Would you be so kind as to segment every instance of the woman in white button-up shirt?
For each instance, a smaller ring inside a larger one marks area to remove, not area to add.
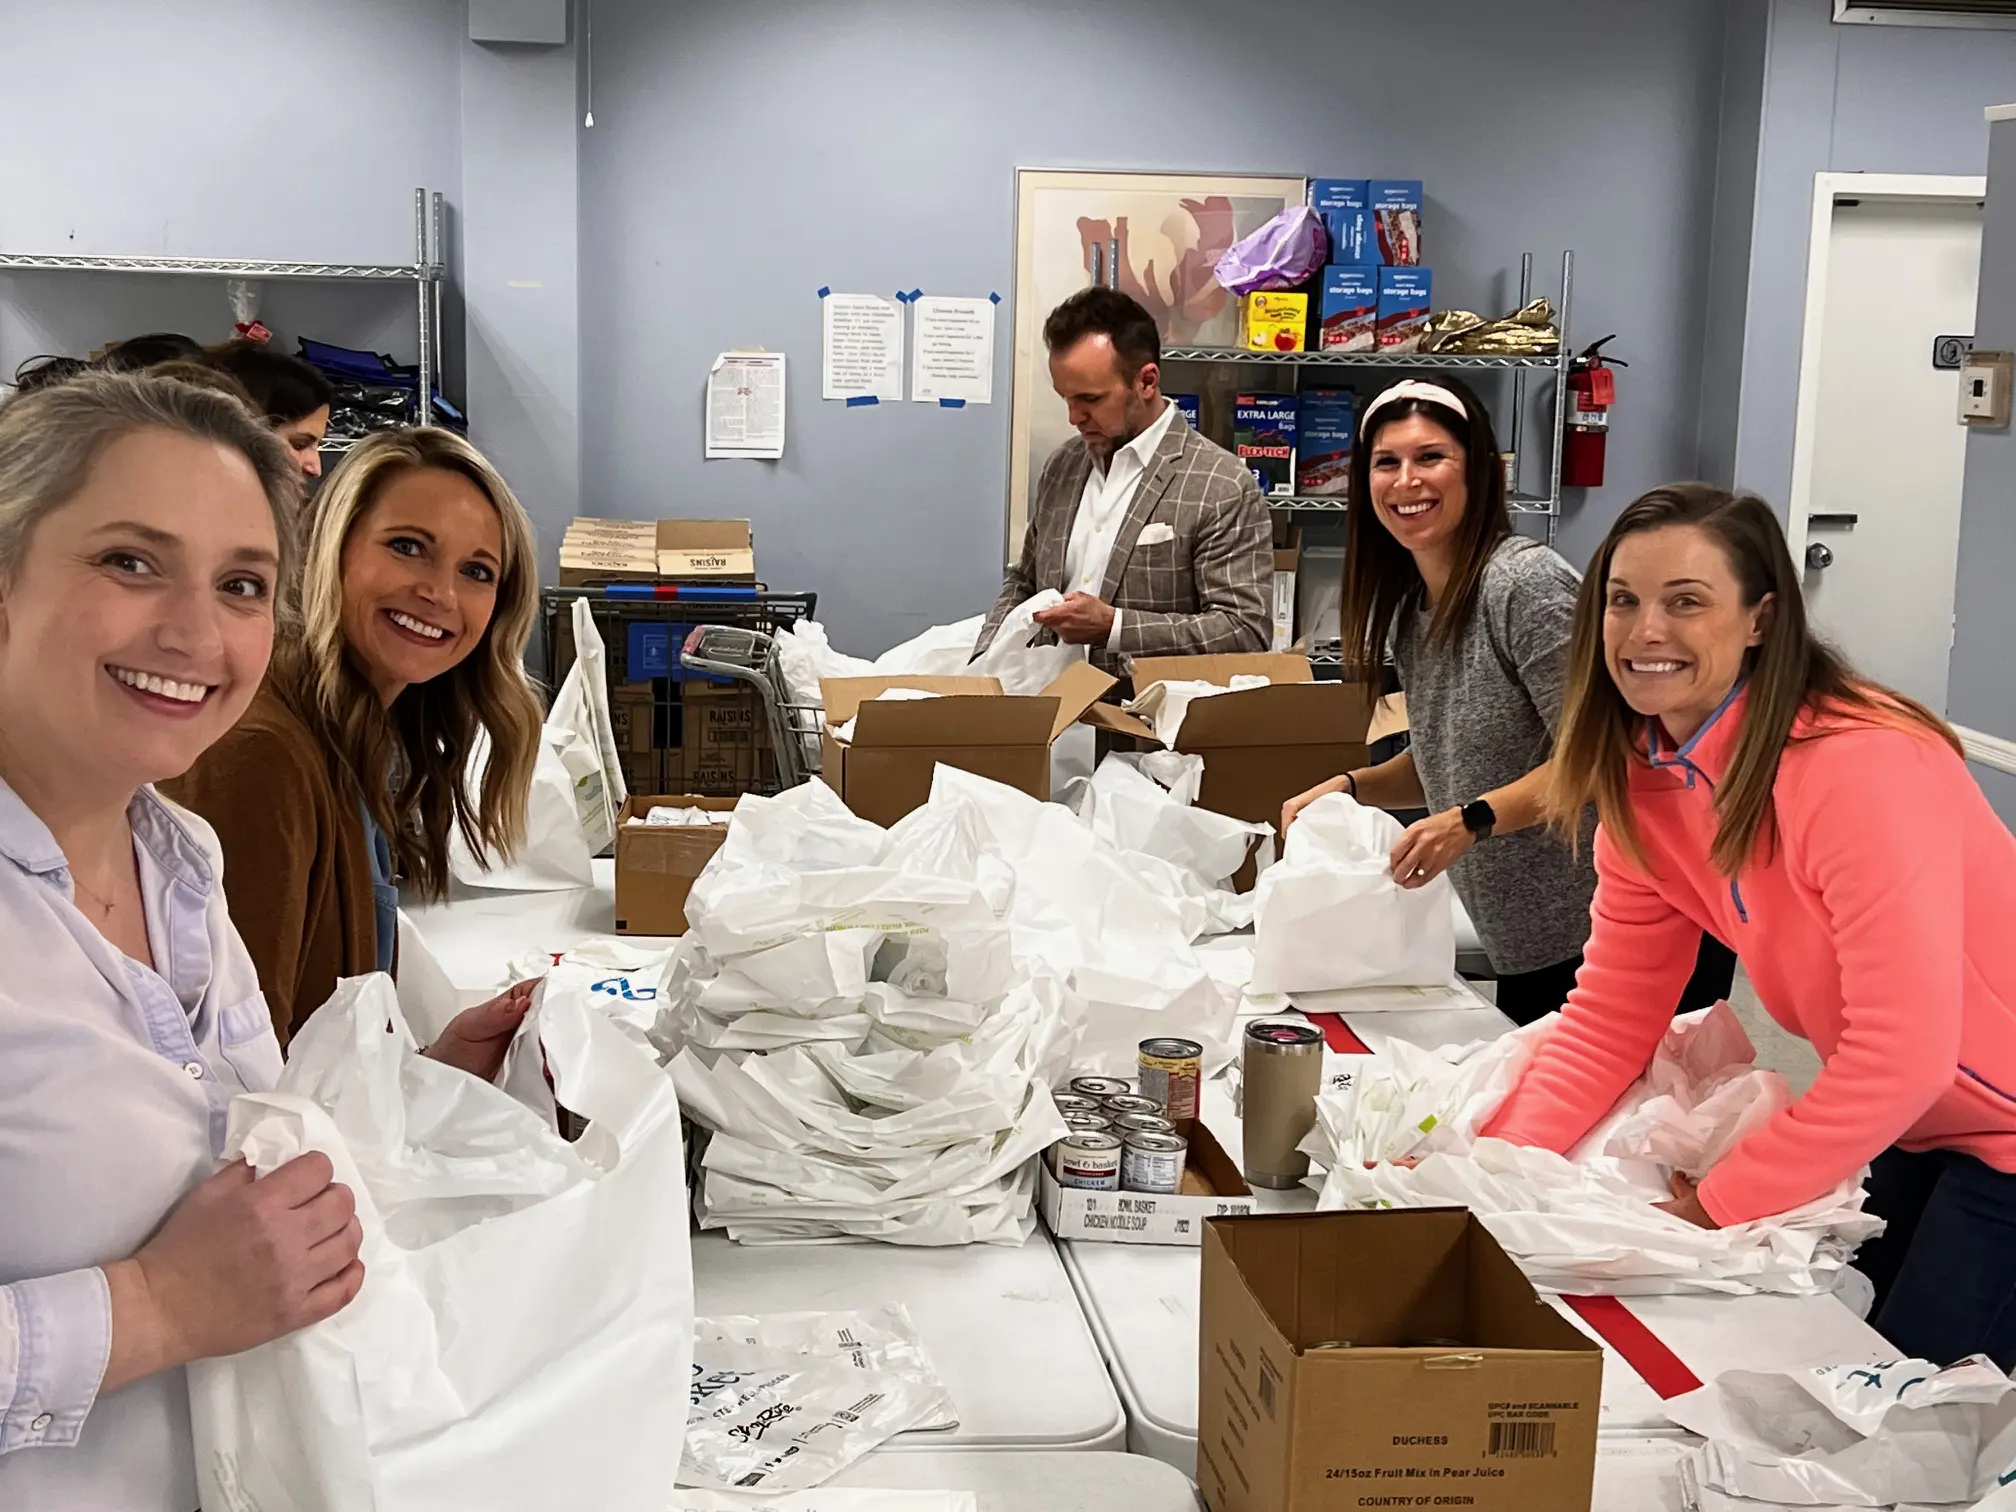
[[[226,395],[162,379],[91,374],[0,407],[0,1503],[9,1512],[192,1512],[198,1502],[183,1367],[189,1360],[237,1352],[329,1316],[362,1284],[352,1200],[321,1155],[307,1155],[256,1183],[242,1163],[218,1171],[227,1105],[236,1092],[270,1087],[282,1063],[253,967],[227,915],[215,837],[204,823],[160,799],[149,784],[180,773],[246,709],[268,666],[299,475],[269,430]]]

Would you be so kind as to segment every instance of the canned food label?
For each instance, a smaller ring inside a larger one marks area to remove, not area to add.
[[[1178,1190],[1184,1163],[1184,1150],[1166,1151],[1140,1149],[1130,1144],[1123,1153],[1123,1187],[1134,1192],[1158,1194],[1173,1194]]]
[[[1080,1189],[1112,1191],[1121,1189],[1119,1161],[1110,1155],[1092,1157],[1074,1156],[1059,1156],[1057,1179],[1061,1186]]]

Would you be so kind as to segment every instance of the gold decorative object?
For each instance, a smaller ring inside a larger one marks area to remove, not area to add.
[[[1503,318],[1488,320],[1470,311],[1452,310],[1430,315],[1421,343],[1423,353],[1483,355],[1551,355],[1559,353],[1561,336],[1554,323],[1551,303],[1544,295]]]

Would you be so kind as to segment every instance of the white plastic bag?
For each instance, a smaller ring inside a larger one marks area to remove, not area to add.
[[[666,1512],[980,1512],[976,1495],[970,1492],[832,1488],[797,1492],[741,1493],[688,1489],[674,1490]]]
[[[976,657],[965,670],[969,675],[994,677],[1000,681],[1004,694],[1015,696],[1038,696],[1070,666],[1085,659],[1084,647],[1064,643],[1029,644],[1043,629],[1035,622],[1035,615],[1063,603],[1063,595],[1055,590],[1043,590],[1008,611],[987,649]]]
[[[986,616],[975,616],[955,623],[932,627],[875,658],[867,675],[882,676],[954,676],[965,675]]]
[[[787,1354],[755,1347],[704,1342],[696,1346],[688,1423],[678,1478],[684,1485],[792,1490],[818,1486],[890,1438],[911,1428],[931,1407],[928,1385],[895,1371],[859,1370],[841,1359]]]
[[[1986,1358],[1976,1354],[1943,1370],[1922,1360],[1824,1366],[1783,1373],[1733,1372],[1663,1405],[1674,1422],[1707,1438],[1683,1463],[1683,1480],[1703,1509],[1947,1506],[1970,1506],[1996,1489],[2016,1450],[2016,1386]]]
[[[1404,831],[1390,815],[1335,792],[1304,808],[1287,835],[1283,860],[1263,874],[1255,888],[1255,973],[1250,989],[1255,994],[1392,986],[1440,986],[1455,979],[1455,945],[1451,886],[1445,874],[1419,888],[1401,889],[1388,872],[1390,851]]]
[[[1783,1105],[1783,1078],[1754,1068],[1754,1052],[1727,1004],[1676,1019],[1649,1069],[1569,1156],[1479,1136],[1560,1021],[1557,1014],[1488,1043],[1426,1050],[1392,1039],[1379,1056],[1365,1057],[1349,1090],[1318,1096],[1316,1125],[1302,1147],[1327,1169],[1318,1206],[1325,1209],[1459,1205],[1470,1208],[1541,1289],[1572,1293],[1769,1292],[1808,1295],[1830,1292],[1858,1243],[1882,1229],[1881,1221],[1863,1211],[1859,1177],[1793,1211],[1719,1229],[1701,1229],[1655,1207],[1670,1198],[1668,1178],[1677,1158],[1689,1175],[1702,1175],[1754,1123],[1757,1109]]]
[[[603,1512],[662,1512],[686,1407],[693,1318],[680,1111],[671,1083],[646,1052],[574,994],[540,991],[511,1055],[549,1068],[560,1100],[592,1121],[578,1143],[564,1141],[545,1117],[496,1087],[421,1057],[386,976],[348,979],[297,1035],[277,1090],[233,1100],[226,1149],[265,1173],[309,1149],[325,1152],[356,1199],[367,1276],[357,1300],[323,1323],[230,1358],[193,1363],[188,1384],[204,1505],[311,1512],[483,1512],[515,1506],[591,1507]]]
[[[1192,806],[1201,782],[1204,757],[1165,751],[1145,756],[1114,752],[1099,765],[1077,811],[1097,836],[1123,853],[1152,858],[1176,868],[1182,888],[1204,906],[1208,931],[1215,933],[1241,929],[1252,922],[1253,898],[1231,891],[1234,877],[1251,857],[1263,871],[1275,858],[1272,826],[1242,821]]]
[[[1168,680],[1151,683],[1123,706],[1126,711],[1140,716],[1152,729],[1165,748],[1173,748],[1177,742],[1188,709],[1195,700],[1268,686],[1271,679],[1257,674],[1234,674],[1225,686],[1201,680]]]
[[[450,869],[456,880],[470,887],[506,891],[553,891],[592,886],[591,859],[612,844],[619,814],[627,795],[607,700],[606,652],[587,599],[573,601],[573,627],[577,656],[543,724],[528,803],[524,838],[516,854],[507,860],[475,854],[457,827],[450,832]],[[491,750],[487,732],[480,729],[468,763],[470,792],[479,792]]]
[[[875,1308],[851,1311],[782,1313],[696,1319],[696,1348],[702,1349],[718,1341],[839,1360],[861,1371],[896,1372],[926,1383],[934,1393],[932,1409],[910,1431],[941,1431],[958,1427],[959,1418],[942,1378],[926,1353],[914,1322],[903,1303],[893,1302]]]

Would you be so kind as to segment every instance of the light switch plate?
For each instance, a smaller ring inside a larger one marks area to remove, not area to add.
[[[2012,353],[2005,351],[1977,350],[1967,354],[1959,370],[1958,418],[1965,425],[1977,428],[2007,428],[2011,419]]]

